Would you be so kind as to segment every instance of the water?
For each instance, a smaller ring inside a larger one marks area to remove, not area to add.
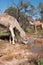
[[[40,48],[36,46],[33,46],[31,49],[32,52],[36,52],[40,51]]]
[[[33,44],[34,42],[34,40],[30,40],[32,39],[28,40],[28,43],[26,44]]]
[[[30,40],[32,39],[28,40],[28,43],[26,43],[32,45],[33,44],[32,48],[31,49],[32,52],[38,52],[43,49],[43,42],[42,41],[37,39],[38,40],[32,40],[34,39]]]

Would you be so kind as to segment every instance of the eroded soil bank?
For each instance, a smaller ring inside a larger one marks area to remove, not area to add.
[[[8,41],[0,40],[0,65],[37,65],[37,61],[42,55],[43,57],[43,41],[38,40],[36,41],[35,39],[34,43],[30,44],[28,44],[16,43],[15,45],[9,44],[9,42]]]

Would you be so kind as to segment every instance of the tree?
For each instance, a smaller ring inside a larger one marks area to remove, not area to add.
[[[29,20],[31,19],[32,21],[32,17],[36,14],[34,10],[35,10],[35,7],[30,3],[31,2],[27,0],[25,3],[23,0],[19,0],[21,1],[16,5],[14,1],[15,0],[9,2],[12,2],[13,5],[10,6],[5,12],[6,12],[11,15],[17,18],[18,21],[22,27],[26,29],[27,26],[29,26]]]
[[[42,22],[43,20],[43,3],[39,3],[39,8],[41,19]]]
[[[4,11],[6,12],[4,13],[8,13],[10,15],[15,17],[16,19],[17,17],[17,9],[16,8],[11,6],[12,7],[10,7]]]

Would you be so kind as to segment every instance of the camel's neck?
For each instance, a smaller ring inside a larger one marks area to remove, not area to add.
[[[23,39],[26,35],[24,31],[21,27],[19,23],[16,21],[15,25],[16,24],[15,28],[16,26],[16,30],[17,28],[20,33],[20,35]]]
[[[32,25],[33,25],[35,24],[30,21],[29,23]]]
[[[17,30],[20,32],[22,31],[22,29],[20,25],[16,19],[15,18],[15,22],[13,23]]]

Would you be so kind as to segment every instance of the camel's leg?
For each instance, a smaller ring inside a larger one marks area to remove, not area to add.
[[[11,43],[11,36],[10,34],[9,39],[10,45]]]
[[[37,26],[35,26],[35,31],[37,34]]]
[[[41,23],[40,26],[41,29],[43,29],[43,23]]]
[[[40,25],[41,30],[42,29],[42,25]]]
[[[12,43],[15,44],[14,40],[14,36],[12,34],[12,40],[13,38]]]
[[[13,44],[15,44],[14,39],[14,35],[15,37],[13,29],[10,25],[9,29],[11,34]],[[11,38],[10,37],[10,39],[11,39]]]

